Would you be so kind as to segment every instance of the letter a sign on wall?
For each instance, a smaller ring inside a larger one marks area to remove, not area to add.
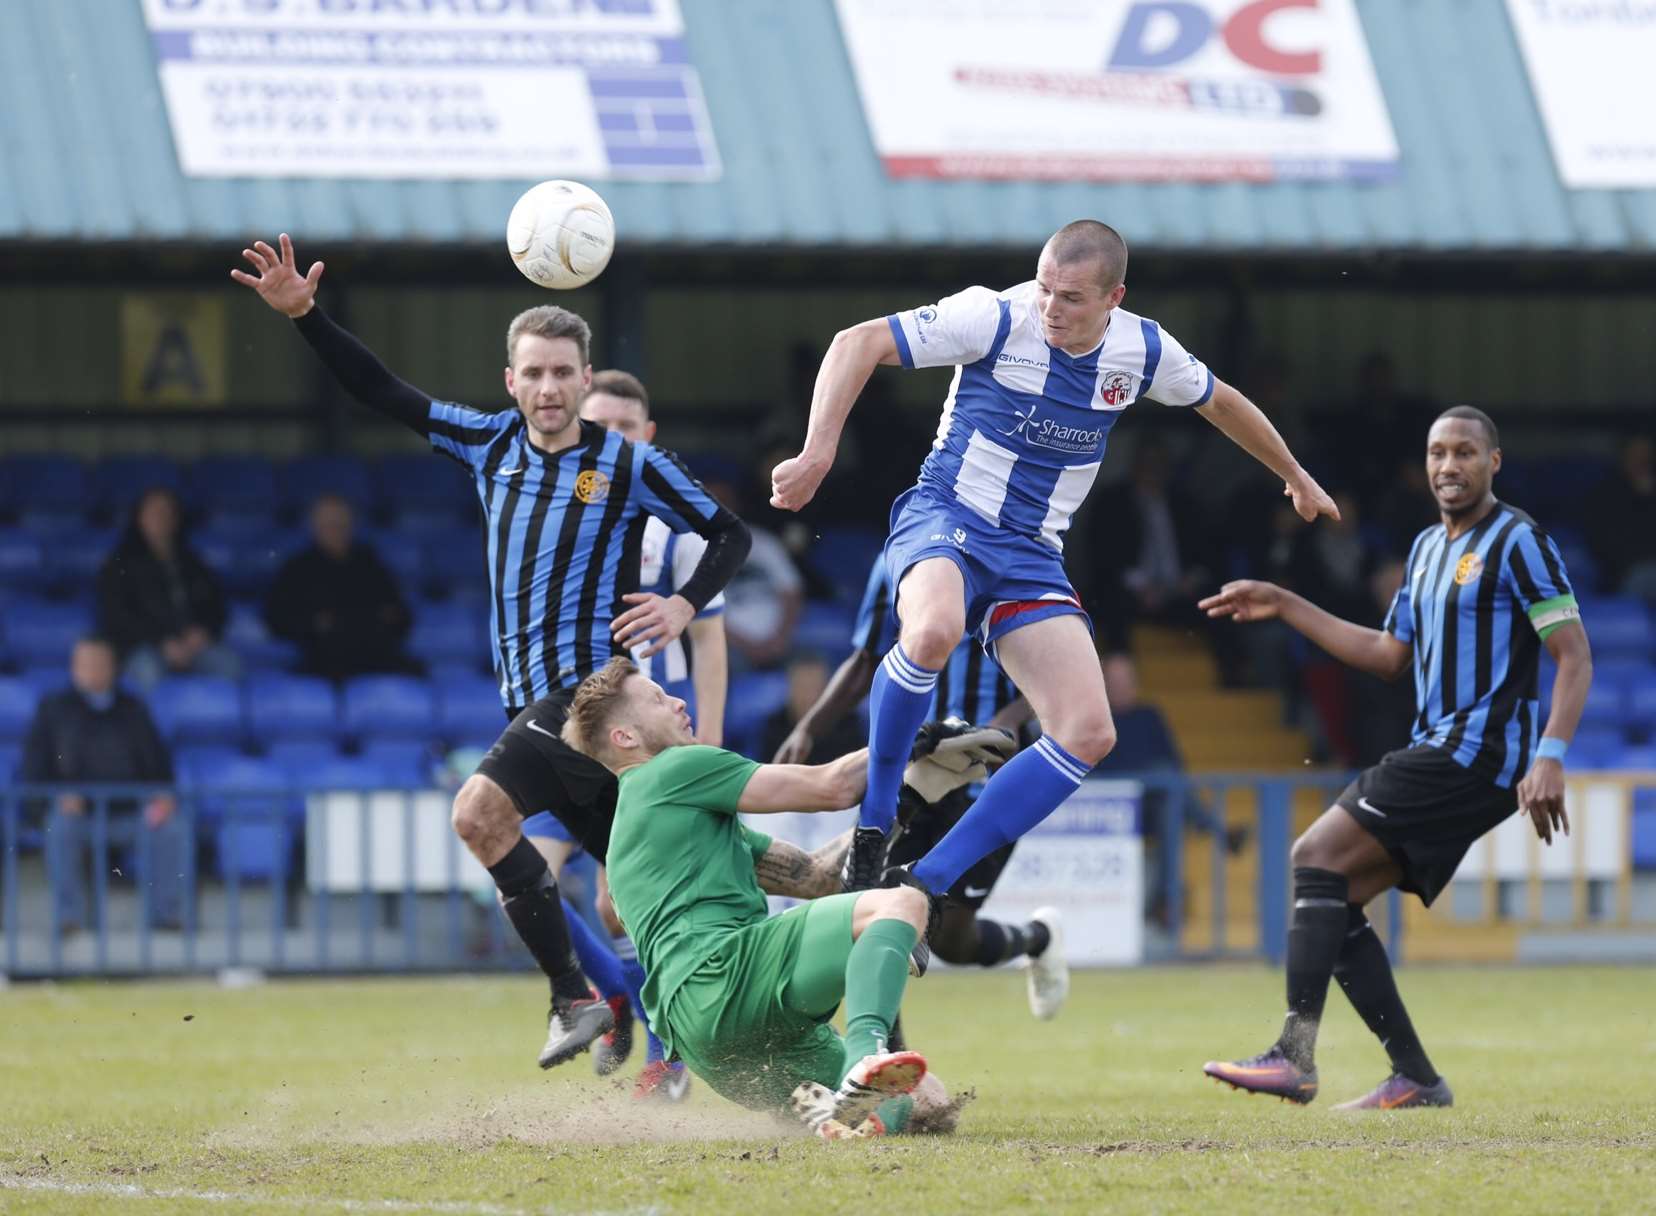
[[[1050,0],[965,4],[950,0],[837,0],[840,19],[877,150],[892,176],[1064,179],[1206,180],[1381,179],[1395,176],[1398,148],[1352,0]]]

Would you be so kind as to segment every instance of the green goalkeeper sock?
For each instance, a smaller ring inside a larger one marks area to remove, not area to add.
[[[908,975],[910,955],[919,938],[915,928],[903,920],[879,919],[870,924],[854,944],[847,960],[844,1006],[846,1014],[845,1059],[841,1080],[862,1057],[885,1051],[892,1024],[898,1014]]]
[[[886,1099],[875,1109],[874,1116],[879,1119],[887,1135],[896,1135],[904,1133],[913,1114],[915,1103],[913,1097],[905,1094]]]

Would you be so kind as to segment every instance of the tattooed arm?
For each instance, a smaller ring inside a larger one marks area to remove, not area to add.
[[[779,839],[773,839],[766,852],[755,861],[755,873],[759,886],[768,894],[803,899],[813,899],[841,893],[840,873],[852,832],[847,831],[812,853]]]

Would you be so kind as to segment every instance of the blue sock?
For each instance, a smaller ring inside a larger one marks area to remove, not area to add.
[[[939,672],[917,666],[905,655],[899,642],[889,650],[874,676],[869,700],[870,710],[869,760],[866,792],[859,811],[859,826],[890,832],[895,818],[898,793],[917,731],[929,715]]]
[[[646,1028],[647,1042],[646,1062],[653,1062],[664,1058],[662,1044],[649,1025],[649,1019],[642,1003],[642,990],[645,980],[645,973],[641,963],[635,957],[622,960],[621,967],[636,1018]]]
[[[566,898],[563,902],[573,948],[583,972],[605,999],[628,995],[622,965],[614,951],[585,921]]]
[[[1045,819],[1080,783],[1090,769],[1048,737],[1043,738],[1016,756],[991,777],[979,798],[936,845],[914,865],[912,873],[934,894],[949,890],[970,867],[990,853],[1014,841]]]

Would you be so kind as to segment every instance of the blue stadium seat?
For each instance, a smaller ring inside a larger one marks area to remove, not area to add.
[[[230,800],[218,816],[219,824],[215,837],[216,871],[221,880],[281,882],[285,880],[291,866],[294,849],[295,829],[293,816],[264,800]]]
[[[804,605],[793,640],[794,649],[819,652],[831,664],[836,664],[851,651],[851,637],[855,622],[855,612],[849,603],[812,601]]]
[[[498,687],[492,680],[474,675],[463,678],[435,678],[431,681],[437,693],[437,731],[443,737],[452,741],[485,737],[497,734],[506,725]]]
[[[270,635],[259,604],[251,601],[232,601],[223,638],[242,659],[246,671],[288,669],[297,661],[298,651],[294,644]]]
[[[151,488],[163,487],[180,494],[184,483],[178,465],[168,457],[150,454],[109,457],[98,464],[92,479],[95,490],[95,505],[97,509],[117,522],[124,525],[138,496]]]
[[[483,615],[473,604],[453,601],[416,601],[412,606],[413,625],[408,642],[408,651],[414,655],[432,662],[467,662],[475,664],[487,658],[487,650],[482,635]]]
[[[21,748],[15,745],[6,743],[0,743],[0,786],[5,786],[11,784],[21,771]]]
[[[384,765],[362,756],[350,757],[338,758],[317,766],[307,777],[306,786],[313,790],[365,790],[406,787],[422,787],[428,783],[424,774],[400,767]]]
[[[39,589],[47,584],[50,577],[45,566],[42,540],[36,534],[21,528],[0,528],[0,586],[15,589]]]
[[[40,699],[38,691],[27,682],[17,677],[0,676],[0,740],[22,739],[27,733]]]
[[[182,751],[178,764],[188,795],[196,799],[198,823],[214,830],[218,873],[221,878],[256,879],[281,879],[288,871],[296,826],[302,815],[302,804],[290,790],[286,774],[268,760],[222,749],[202,748]]]
[[[366,741],[360,750],[359,759],[377,768],[380,772],[400,777],[394,784],[425,784],[430,781],[432,771],[439,759],[439,750],[427,739],[396,739],[378,738]]]
[[[1613,674],[1608,676],[1597,673],[1589,690],[1581,719],[1581,727],[1600,727],[1620,732],[1626,720],[1624,686]],[[1551,679],[1549,675],[1547,687],[1550,693]],[[1550,695],[1546,699],[1550,709]]]
[[[343,756],[337,742],[331,739],[279,739],[270,743],[265,750],[265,758],[278,768],[294,786],[301,787],[306,784],[308,772]]]
[[[1656,785],[1635,789],[1634,796],[1631,852],[1633,865],[1636,869],[1645,870],[1656,869]]]
[[[54,586],[76,590],[92,587],[98,572],[118,542],[118,533],[113,529],[79,529],[52,537],[44,547],[44,558],[48,579]]]
[[[750,756],[754,755],[765,721],[786,703],[788,678],[785,672],[760,672],[736,676],[730,683],[725,719],[726,746]]]
[[[1634,728],[1648,732],[1656,731],[1656,663],[1642,667],[1629,677],[1625,702],[1625,711],[1628,724]]]
[[[187,477],[188,495],[193,505],[207,515],[221,511],[274,512],[278,500],[274,468],[268,458],[252,455],[220,455],[201,458],[190,467]]]
[[[1649,610],[1642,600],[1630,597],[1596,598],[1582,604],[1582,618],[1590,638],[1595,658],[1620,656],[1648,659],[1656,652],[1656,633],[1653,629]]]
[[[424,739],[431,735],[436,709],[431,688],[423,678],[401,675],[378,675],[359,677],[348,681],[344,689],[342,725],[346,733],[362,739],[375,738],[411,738]]]
[[[217,573],[232,594],[248,595],[264,592],[281,563],[304,545],[303,536],[292,529],[273,529],[243,537],[228,536],[222,533],[206,532],[192,538],[192,543],[205,563]]]
[[[308,738],[334,738],[339,728],[338,702],[333,686],[322,678],[271,672],[249,675],[245,687],[246,718],[252,739],[262,745],[281,739]]]
[[[867,584],[872,563],[884,544],[884,536],[874,529],[843,527],[825,527],[820,536],[813,541],[805,556],[806,564],[833,588],[836,598],[854,605],[859,601]]]
[[[1620,767],[1627,745],[1620,729],[1614,726],[1588,725],[1584,724],[1577,732],[1570,746],[1568,760],[1572,767],[1585,770],[1606,769]]]
[[[79,460],[63,455],[38,454],[25,456],[12,456],[0,461],[0,511],[20,514],[47,513],[82,516],[88,507],[89,488],[85,468]]]
[[[426,568],[425,551],[421,538],[414,533],[384,530],[365,530],[361,537],[370,544],[383,563],[394,573],[406,593],[412,591],[423,582]]]
[[[359,514],[368,513],[374,506],[374,492],[367,468],[359,458],[346,455],[324,454],[296,458],[281,468],[279,478],[283,508],[297,517],[306,515],[315,499],[323,493],[330,493],[346,499]]]
[[[11,654],[20,662],[31,666],[54,665],[61,671],[66,670],[69,652],[77,640],[92,630],[93,614],[89,603],[80,600],[52,601],[37,599],[19,599],[6,606],[4,634]]]
[[[198,543],[205,538],[221,539],[237,544],[261,540],[270,534],[284,531],[276,524],[273,512],[261,509],[237,509],[226,508],[209,510],[192,534],[192,539]]]
[[[414,513],[422,523],[441,521],[457,522],[473,511],[476,498],[471,480],[461,467],[431,454],[388,455],[379,461],[373,472],[380,498],[396,518]]]
[[[187,744],[173,748],[173,761],[176,778],[181,786],[188,789],[198,789],[206,786],[223,784],[219,777],[225,772],[235,770],[239,761],[253,759],[242,748],[226,744]]]
[[[149,695],[150,709],[164,737],[174,743],[237,744],[245,737],[241,690],[235,681],[219,677],[182,675],[164,678]]]

